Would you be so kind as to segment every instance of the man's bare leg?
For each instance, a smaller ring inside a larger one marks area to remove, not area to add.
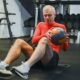
[[[42,59],[45,54],[46,49],[48,40],[46,39],[48,38],[43,37],[45,38],[42,38],[39,42],[32,55],[25,63],[25,64],[29,64],[30,67],[35,64],[35,63],[41,59]]]
[[[21,50],[25,52],[25,55],[30,57],[31,56],[33,52],[33,48],[27,43],[23,40],[21,39],[17,39],[10,49],[4,61],[5,63],[10,64],[17,59],[18,59],[21,53]]]

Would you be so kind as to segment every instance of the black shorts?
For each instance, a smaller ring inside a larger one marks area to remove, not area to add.
[[[55,69],[57,66],[59,59],[59,55],[55,52],[53,52],[53,56],[51,60],[50,60],[48,64],[44,65],[41,61],[39,61],[35,64],[34,64],[32,68],[34,68],[38,69],[36,68],[46,70]]]

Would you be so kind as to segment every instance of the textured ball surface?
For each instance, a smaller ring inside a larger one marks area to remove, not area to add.
[[[54,28],[53,30],[52,28],[51,36],[52,34],[51,38],[51,42],[56,45],[59,45],[65,42],[66,38],[66,34],[62,28]]]

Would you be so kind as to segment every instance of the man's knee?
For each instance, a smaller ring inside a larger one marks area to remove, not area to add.
[[[24,40],[20,39],[16,39],[14,43],[16,45],[21,46],[23,44]]]
[[[48,43],[48,39],[45,37],[44,37],[40,39],[39,43],[46,44]]]

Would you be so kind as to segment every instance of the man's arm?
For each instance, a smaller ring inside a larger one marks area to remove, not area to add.
[[[34,34],[32,38],[32,44],[37,44],[39,40],[43,37],[46,37],[46,35],[44,34],[41,35],[41,29],[39,25],[38,25],[35,30]]]
[[[69,43],[67,38],[66,41],[66,42],[61,45],[61,48],[65,51],[67,51],[69,47]]]

